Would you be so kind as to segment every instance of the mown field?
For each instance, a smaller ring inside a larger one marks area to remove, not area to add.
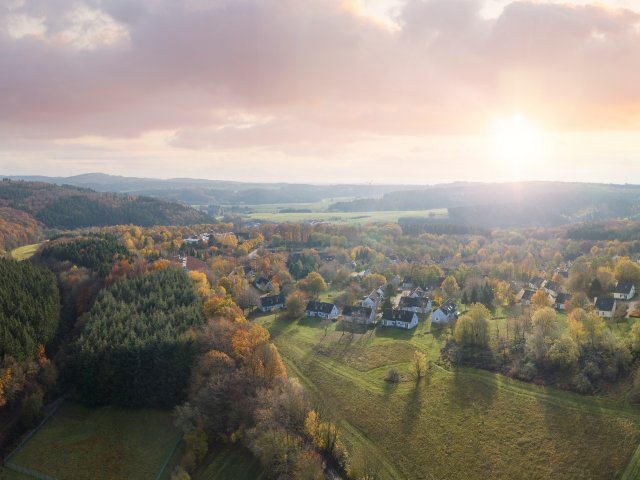
[[[262,205],[260,211],[255,211],[247,215],[253,219],[275,222],[286,222],[321,221],[330,221],[336,223],[361,223],[384,222],[397,222],[399,218],[406,217],[427,218],[442,219],[447,217],[448,213],[446,209],[409,211],[386,211],[364,212],[339,212],[313,211],[309,213],[280,213],[278,209],[268,210]],[[290,208],[304,208],[297,204]]]
[[[295,376],[316,393],[342,426],[345,441],[351,449],[366,445],[381,461],[387,478],[427,478],[449,479],[472,478],[525,478],[532,479],[621,478],[640,441],[640,409],[625,405],[624,394],[602,397],[584,396],[528,384],[488,372],[470,369],[447,370],[434,366],[427,379],[416,383],[409,374],[411,360],[416,349],[425,352],[430,360],[436,361],[447,331],[433,332],[424,321],[413,333],[389,329],[352,333],[341,330],[339,323],[307,319],[292,322],[269,315],[256,320],[268,328],[287,365],[290,376]],[[390,384],[383,379],[391,366],[402,372],[405,380],[399,384]]]
[[[41,244],[40,242],[36,244],[28,245],[16,248],[10,252],[10,257],[14,259],[19,261],[26,260],[32,257],[37,251]]]
[[[124,478],[131,479],[153,479],[158,474],[174,447],[179,436],[170,412],[155,410],[128,410],[110,406],[96,409],[91,409],[72,403],[65,403],[50,421],[22,447],[11,460],[13,464],[31,469],[58,479],[93,480]],[[12,474],[6,473],[8,479],[21,478]]]

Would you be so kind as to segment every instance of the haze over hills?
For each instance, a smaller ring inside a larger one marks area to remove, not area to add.
[[[213,205],[236,206],[275,204],[286,204],[293,208],[298,204],[328,201],[328,211],[339,212],[415,211],[447,208],[449,217],[433,221],[485,227],[536,226],[560,225],[576,222],[603,220],[613,218],[634,218],[640,215],[640,186],[588,183],[552,182],[524,182],[484,183],[462,182],[434,185],[362,185],[346,184],[324,185],[277,183],[257,183],[181,178],[163,180],[159,179],[116,176],[98,173],[68,177],[47,177],[43,176],[15,177],[24,180],[45,182],[91,189],[100,192],[113,192],[154,197],[190,205]]]
[[[62,186],[49,183],[28,181],[16,181],[6,179],[0,182],[0,206],[3,210],[3,218],[19,217],[21,212],[51,228],[76,228],[125,224],[134,224],[143,226],[162,225],[183,225],[214,222],[212,218],[188,206],[151,197],[100,192],[75,186]]]
[[[346,184],[324,185],[277,183],[257,183],[186,178],[160,179],[116,176],[99,173],[91,173],[68,177],[24,176],[15,176],[7,178],[77,186],[103,192],[129,193],[139,195],[145,195],[178,201],[193,205],[216,204],[232,205],[247,204],[296,203],[315,202],[326,199],[353,198],[375,198],[389,192],[420,188],[420,186],[398,185],[362,185]]]

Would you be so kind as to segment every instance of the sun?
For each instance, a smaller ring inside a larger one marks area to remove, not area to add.
[[[494,119],[492,126],[491,135],[496,153],[499,158],[516,170],[520,170],[524,167],[534,162],[540,158],[543,150],[543,137],[541,133],[532,122],[529,121],[522,115],[518,113],[508,117]]]

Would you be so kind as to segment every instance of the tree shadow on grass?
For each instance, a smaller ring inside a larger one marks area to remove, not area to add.
[[[380,338],[387,338],[399,340],[409,340],[416,334],[416,328],[407,330],[399,328],[391,327],[378,326],[375,332],[375,335]]]
[[[450,384],[451,391],[450,396],[461,408],[466,409],[471,408],[481,410],[488,410],[492,405],[497,393],[498,388],[494,382],[476,380],[465,374],[464,370],[458,369],[453,369],[454,374]]]
[[[426,387],[424,378],[418,379],[413,382],[414,386],[407,397],[402,419],[401,429],[404,434],[411,434],[419,422],[417,420],[420,414],[422,407],[424,394],[424,390]]]

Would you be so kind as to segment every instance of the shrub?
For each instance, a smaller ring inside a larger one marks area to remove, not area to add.
[[[399,383],[400,381],[400,375],[398,371],[394,368],[390,368],[385,377],[385,381],[392,383]]]
[[[572,379],[572,388],[576,391],[580,393],[589,393],[593,388],[591,383],[585,374],[581,373],[577,373]]]

